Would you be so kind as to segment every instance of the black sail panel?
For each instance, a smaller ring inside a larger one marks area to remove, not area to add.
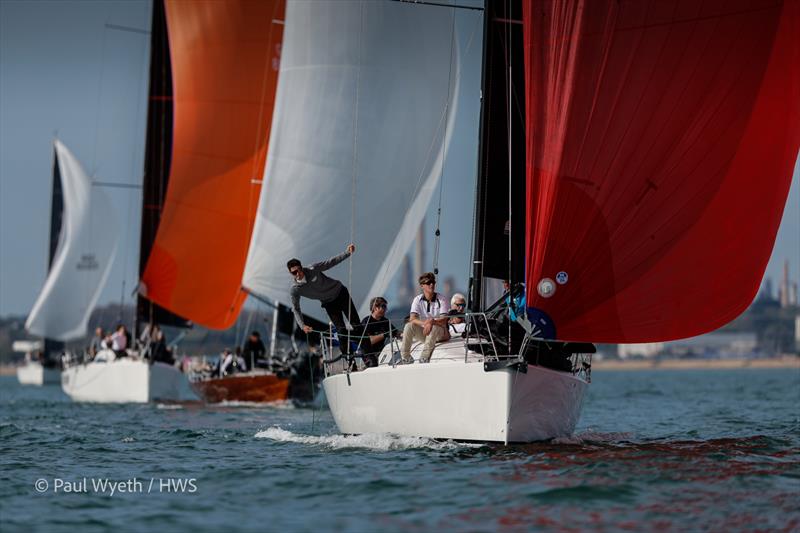
[[[474,252],[473,289],[471,296],[472,308],[480,307],[481,278],[486,277],[501,279],[523,280],[525,260],[525,119],[524,64],[522,21],[522,4],[519,0],[508,2],[486,2],[484,22],[483,97],[481,113],[480,154],[476,207],[476,227]],[[510,142],[511,190],[509,196],[509,138]],[[509,265],[509,240],[511,240],[511,261]]]
[[[163,0],[154,0],[153,5],[151,35],[150,76],[144,174],[139,266],[139,276],[144,271],[158,228],[168,183],[172,146],[173,116],[172,83],[171,67],[166,19]],[[137,323],[154,323],[177,327],[191,327],[188,321],[153,303],[139,294],[137,301]]]
[[[53,162],[53,177],[51,203],[50,232],[49,241],[48,272],[51,268],[57,251],[62,229],[64,210],[60,167],[57,154],[54,149]],[[63,351],[66,343],[56,340],[45,338],[43,353],[46,359],[50,359]]]

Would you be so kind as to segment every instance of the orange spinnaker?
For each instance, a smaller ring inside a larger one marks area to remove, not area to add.
[[[177,314],[209,328],[225,329],[234,323],[247,296],[241,289],[241,281],[260,193],[278,77],[286,0],[167,0],[165,4],[173,74],[174,114],[173,144],[169,184],[157,236],[142,279],[149,299]]]

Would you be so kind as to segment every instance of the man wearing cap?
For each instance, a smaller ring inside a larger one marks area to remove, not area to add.
[[[416,296],[411,304],[410,318],[404,329],[401,351],[402,363],[406,364],[413,363],[411,355],[411,346],[414,341],[419,341],[424,343],[422,352],[419,361],[425,363],[429,362],[436,343],[450,338],[447,330],[449,306],[447,299],[435,291],[436,278],[432,272],[426,272],[419,277],[419,283],[422,289],[422,293]]]

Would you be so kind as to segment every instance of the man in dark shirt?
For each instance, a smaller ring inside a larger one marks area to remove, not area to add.
[[[258,331],[253,331],[244,345],[242,352],[243,358],[250,368],[254,368],[258,366],[266,366],[267,362],[265,359],[266,349]]]
[[[386,341],[394,335],[399,334],[399,331],[393,327],[391,323],[385,316],[388,304],[386,299],[382,297],[375,297],[370,302],[370,308],[371,314],[364,319],[361,323],[363,327],[363,336],[360,341],[360,347],[364,354],[363,361],[367,368],[379,365],[378,357]]]
[[[306,333],[310,333],[312,328],[304,323],[302,312],[300,308],[300,298],[304,297],[320,301],[335,327],[340,340],[340,346],[342,353],[349,354],[348,331],[344,321],[346,317],[351,326],[359,323],[360,319],[350,296],[348,289],[339,281],[328,277],[323,272],[337,265],[352,255],[355,250],[355,245],[351,243],[347,247],[344,253],[326,260],[313,264],[309,267],[303,267],[299,259],[292,259],[287,263],[287,267],[294,280],[290,293],[294,315],[297,323]]]

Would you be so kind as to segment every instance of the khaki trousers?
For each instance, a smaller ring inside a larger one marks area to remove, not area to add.
[[[401,355],[403,359],[409,359],[411,351],[412,343],[416,341],[420,342],[424,342],[423,349],[420,358],[420,362],[428,362],[431,356],[437,342],[445,339],[447,335],[447,331],[442,327],[435,325],[432,328],[430,333],[426,336],[423,335],[423,327],[408,321],[405,326],[402,340]]]

